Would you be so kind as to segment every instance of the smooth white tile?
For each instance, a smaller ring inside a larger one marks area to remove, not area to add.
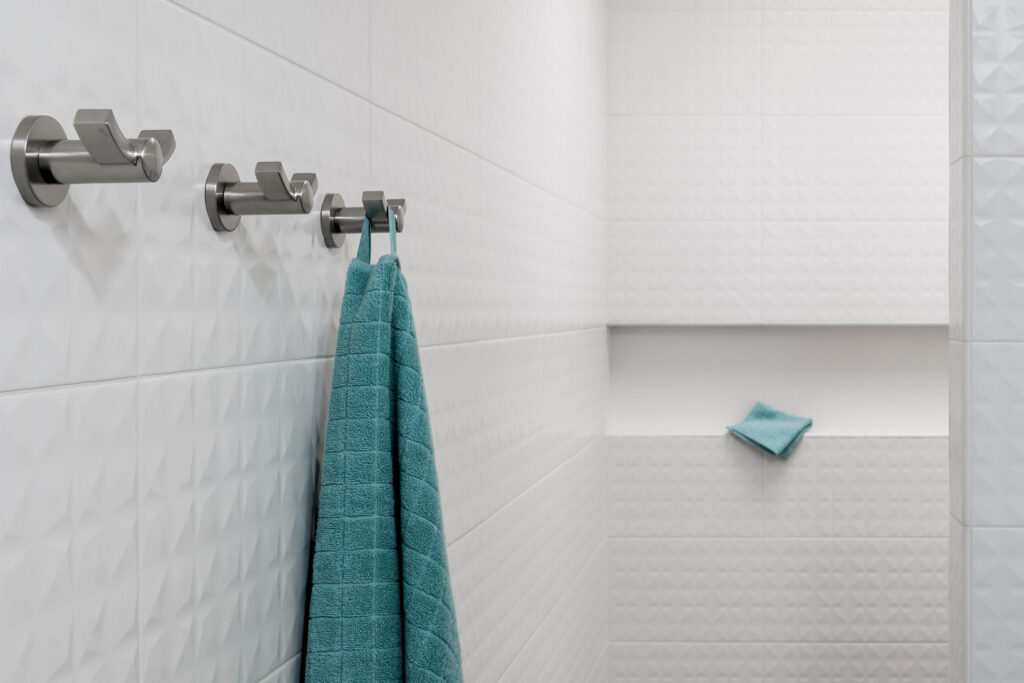
[[[1019,589],[1022,580],[1021,569],[1024,565],[1024,530],[1017,528],[975,528],[970,529],[971,559],[970,577],[971,681],[978,683],[1006,683],[1020,679],[1024,672],[1024,640],[1021,636],[1020,614],[1024,611],[1024,600]]]
[[[965,683],[970,680],[969,663],[971,657],[969,640],[971,612],[969,587],[971,582],[969,573],[970,557],[969,532],[958,520],[951,516],[949,533],[950,545],[950,578],[949,651],[950,683]]]
[[[970,461],[970,431],[971,349],[969,344],[950,340],[949,345],[949,488],[951,515],[963,524],[970,524],[970,490],[969,479],[971,466]]]
[[[608,42],[608,105],[610,114],[677,115],[706,114],[760,114],[761,107],[761,13],[746,11],[702,11],[698,12],[613,12],[610,16]]]
[[[965,340],[971,339],[972,325],[972,293],[971,218],[972,209],[970,197],[973,190],[971,184],[971,163],[961,158],[950,167],[950,181],[949,238],[948,242],[949,260],[949,331],[950,339]]]
[[[136,194],[157,188],[120,184],[76,185],[57,208],[31,208],[23,201],[9,175],[9,163],[4,166],[5,181],[0,184],[0,307],[4,312],[4,333],[0,339],[0,391],[135,376],[136,318]],[[111,108],[127,136],[138,132],[136,70],[137,9],[134,2],[118,0],[109,3],[63,2],[7,7],[0,36],[3,46],[4,100],[9,103],[0,116],[0,155],[8,159],[10,138],[23,116],[38,114],[53,116],[74,139],[73,120],[78,107]],[[148,128],[171,126],[171,120],[166,116],[143,119]],[[107,49],[116,43],[132,47],[124,50]]]

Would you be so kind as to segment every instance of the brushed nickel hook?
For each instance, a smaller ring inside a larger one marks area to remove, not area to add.
[[[16,129],[11,148],[11,163],[15,182],[24,200],[34,207],[55,207],[66,197],[71,184],[98,183],[155,182],[160,178],[164,164],[175,151],[175,137],[171,130],[142,130],[137,138],[128,139],[121,130],[112,111],[108,109],[79,109],[74,120],[74,127],[81,140],[69,140],[62,126],[53,117],[42,115],[26,116]]]
[[[339,248],[344,240],[344,234],[361,233],[364,217],[370,220],[371,232],[389,232],[388,209],[395,213],[396,221],[396,232],[402,232],[404,227],[404,218],[406,207],[406,199],[386,199],[383,191],[365,191],[362,196],[362,206],[346,207],[342,196],[337,193],[327,193],[321,207],[321,228],[325,243],[328,248]],[[335,237],[342,234],[341,238]]]
[[[258,162],[255,169],[256,182],[241,182],[235,166],[227,163],[214,164],[211,168],[205,184],[205,205],[213,228],[217,231],[232,231],[237,228],[243,215],[277,215],[310,213],[318,185],[316,173],[300,173],[292,175],[290,181],[280,162]]]

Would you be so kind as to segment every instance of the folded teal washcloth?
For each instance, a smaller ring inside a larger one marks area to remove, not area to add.
[[[358,254],[349,267],[340,320],[325,443],[314,551],[306,653],[306,683],[462,683],[460,651],[451,589],[431,434],[416,337],[406,283],[394,252],[396,223],[389,211],[392,252],[370,265],[370,225],[365,220]]]
[[[742,423],[726,427],[730,432],[741,440],[787,460],[803,436],[813,424],[812,419],[791,415],[774,409],[758,401]]]

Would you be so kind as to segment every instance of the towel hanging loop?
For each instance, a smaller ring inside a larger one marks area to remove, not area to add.
[[[388,217],[387,213],[389,209],[396,215],[396,232],[403,232],[406,207],[406,199],[386,199],[384,191],[367,191],[362,194],[362,206],[347,207],[341,195],[337,193],[327,193],[321,206],[321,228],[325,243],[330,248],[338,248],[343,244],[345,234],[357,233],[361,232],[364,217],[370,220],[371,232],[389,232]]]
[[[206,209],[212,225],[216,231],[232,231],[237,228],[243,215],[286,215],[310,213],[318,185],[317,176],[313,173],[297,173],[288,178],[281,162],[258,162],[255,169],[256,182],[241,182],[236,168],[228,163],[217,163],[212,166],[207,178],[204,192]]]
[[[98,183],[154,182],[161,177],[164,164],[174,153],[176,143],[171,130],[142,130],[137,138],[129,139],[123,134],[112,111],[108,109],[79,109],[75,115],[74,126],[80,140],[69,140],[62,126],[53,117],[42,115],[24,117],[16,130],[11,145],[11,163],[15,182],[24,200],[33,207],[56,207],[66,197],[71,184]]]

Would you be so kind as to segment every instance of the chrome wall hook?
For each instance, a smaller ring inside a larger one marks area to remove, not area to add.
[[[329,193],[325,196],[321,209],[321,228],[325,243],[330,248],[337,248],[341,246],[344,234],[361,232],[364,217],[370,220],[372,232],[389,232],[387,210],[391,209],[396,214],[396,231],[401,232],[404,227],[404,217],[406,206],[406,199],[385,199],[384,191],[365,191],[362,196],[362,206],[346,207],[342,196],[337,193]],[[340,234],[342,238],[335,238]]]
[[[111,109],[79,109],[75,116],[74,127],[81,140],[69,140],[62,126],[51,116],[39,115],[25,117],[16,129],[11,145],[11,163],[15,182],[24,200],[30,205],[40,207],[55,207],[66,197],[71,184],[96,183],[155,182],[161,177],[163,165],[173,154],[175,147],[174,134],[169,130],[142,130],[137,138],[129,139],[122,133]]]
[[[223,163],[213,164],[205,183],[205,204],[211,223],[216,231],[232,231],[238,226],[242,215],[277,215],[310,213],[318,186],[316,173],[295,173],[289,181],[281,162],[258,162],[255,170],[256,182],[241,182],[234,165]]]

